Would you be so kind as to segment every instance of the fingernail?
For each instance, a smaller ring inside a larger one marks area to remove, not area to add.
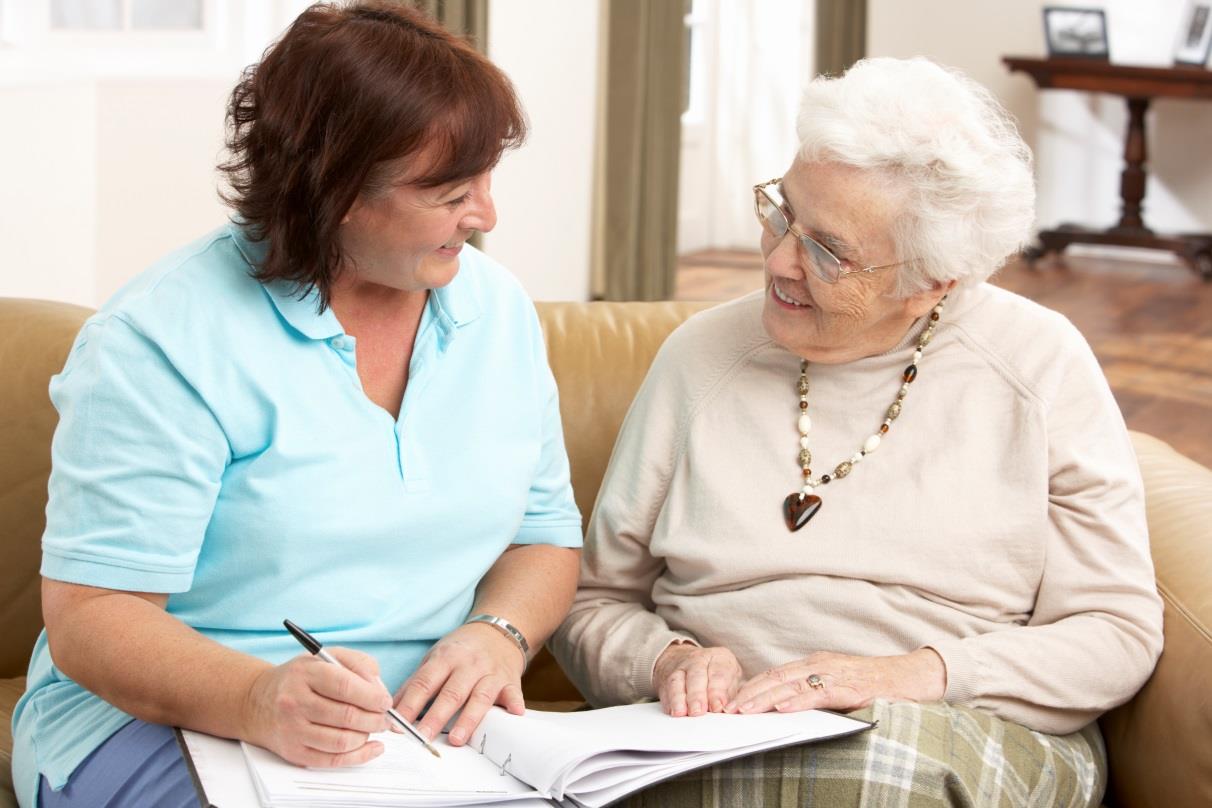
[[[747,712],[754,706],[752,701],[742,704],[739,708],[741,712]]]
[[[462,729],[456,729],[451,731],[449,738],[452,743],[456,745],[463,743],[466,737],[465,731]]]
[[[691,703],[690,708],[691,713],[696,715],[702,712],[701,702],[696,701]]]

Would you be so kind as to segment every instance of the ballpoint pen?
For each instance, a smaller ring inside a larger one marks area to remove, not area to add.
[[[290,633],[306,650],[325,662],[344,668],[339,661],[325,650],[319,641],[288,619],[282,622]],[[436,757],[442,757],[437,749],[409,722],[405,719],[393,708],[389,707],[386,712],[388,716],[402,728],[423,744],[426,749]]]

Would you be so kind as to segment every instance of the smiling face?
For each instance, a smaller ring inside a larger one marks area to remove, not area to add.
[[[942,286],[903,300],[892,297],[900,265],[870,273],[849,274],[830,285],[812,271],[798,237],[789,231],[779,239],[763,228],[761,244],[766,275],[766,298],[762,315],[763,327],[775,342],[809,361],[835,364],[881,353],[895,347],[915,320],[927,312],[948,289]],[[788,209],[783,211],[792,224],[830,249],[843,263],[843,271],[893,263],[899,260],[890,232],[900,204],[870,173],[835,163],[808,163],[797,159],[781,181],[781,193]]]
[[[351,273],[358,282],[370,283],[402,291],[420,291],[446,286],[458,272],[461,247],[474,231],[487,232],[496,224],[496,214],[490,191],[490,171],[472,178],[433,188],[424,188],[409,184],[406,177],[375,193],[359,196],[341,224],[342,271]]]

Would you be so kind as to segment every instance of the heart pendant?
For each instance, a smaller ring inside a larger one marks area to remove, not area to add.
[[[822,502],[821,498],[815,495],[808,495],[801,497],[801,493],[793,493],[785,499],[783,505],[784,517],[789,530],[793,532],[803,527],[820,509]]]

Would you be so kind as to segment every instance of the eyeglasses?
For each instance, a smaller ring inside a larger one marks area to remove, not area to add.
[[[755,198],[755,213],[762,226],[777,239],[782,239],[789,230],[796,236],[807,263],[821,280],[831,284],[837,283],[842,277],[863,273],[871,273],[905,263],[904,261],[860,268],[846,267],[846,262],[838,258],[826,247],[793,225],[788,214],[789,209],[776,186],[783,180],[779,177],[753,187]]]

